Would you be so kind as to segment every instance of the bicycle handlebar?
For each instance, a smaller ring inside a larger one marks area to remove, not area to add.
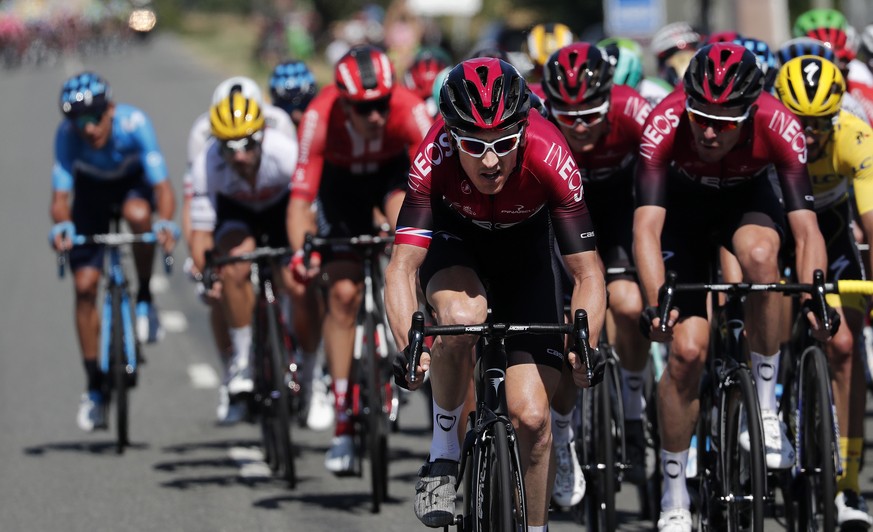
[[[415,371],[419,364],[425,337],[442,335],[453,336],[470,334],[493,338],[503,338],[520,334],[553,334],[574,335],[575,349],[586,366],[589,381],[593,380],[593,369],[591,365],[591,350],[589,342],[588,318],[586,310],[578,309],[575,314],[573,324],[529,324],[487,323],[471,325],[424,326],[424,314],[420,310],[413,314],[411,327],[408,334],[410,357],[407,368],[407,374],[410,382],[416,382]]]
[[[112,233],[85,235],[76,235],[71,238],[74,247],[89,245],[102,245],[112,247],[119,247],[125,245],[142,243],[147,244],[154,244],[158,242],[157,234],[153,232],[137,233]],[[65,274],[65,268],[67,261],[67,257],[68,251],[58,253],[57,259],[58,269],[58,276],[63,278]],[[171,253],[164,253],[164,269],[167,274],[171,273],[175,260]]]
[[[217,279],[217,275],[214,270],[222,266],[244,262],[257,262],[266,259],[283,258],[293,254],[293,250],[289,247],[282,247],[278,248],[268,247],[259,247],[252,251],[244,254],[220,257],[215,256],[214,250],[206,250],[204,254],[205,256],[205,266],[201,281],[207,289],[211,289],[212,285]]]
[[[361,235],[352,237],[319,237],[307,232],[303,247],[303,264],[309,269],[311,255],[314,250],[318,249],[343,246],[348,246],[357,248],[380,247],[389,245],[394,242],[394,236]]]
[[[848,293],[868,295],[873,295],[873,281],[853,280],[840,280],[835,283],[824,283],[824,273],[820,270],[814,270],[813,283],[696,283],[678,284],[675,272],[671,271],[667,273],[665,283],[659,291],[659,308],[660,328],[661,332],[666,332],[667,322],[672,305],[673,298],[677,292],[719,292],[740,295],[756,292],[778,292],[790,295],[806,293],[813,296],[813,311],[822,322],[826,330],[831,331],[831,324],[827,314],[826,294],[837,293]]]

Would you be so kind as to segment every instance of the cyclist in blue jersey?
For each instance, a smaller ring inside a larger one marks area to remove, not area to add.
[[[68,79],[61,90],[60,105],[64,119],[57,129],[50,214],[54,224],[49,235],[50,244],[59,252],[69,250],[75,285],[75,321],[87,379],[87,392],[82,396],[77,421],[82,430],[89,431],[105,426],[100,370],[97,361],[100,330],[100,318],[96,302],[103,261],[103,246],[85,246],[72,248],[72,238],[76,233],[87,234],[106,233],[115,208],[134,233],[156,231],[160,243],[169,253],[179,235],[179,229],[173,221],[175,201],[166,166],[149,119],[140,109],[112,101],[110,87],[103,78],[93,72],[84,72]],[[155,246],[140,244],[133,247],[138,280],[137,307],[137,336],[144,341],[156,341],[161,330],[149,288]],[[153,224],[151,214],[157,210],[158,220]]]

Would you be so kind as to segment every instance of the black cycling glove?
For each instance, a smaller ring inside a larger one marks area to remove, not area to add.
[[[831,324],[830,336],[832,337],[836,335],[840,327],[841,323],[840,315],[835,308],[828,305],[826,305],[828,319]],[[801,311],[805,317],[807,312],[811,312],[815,315],[817,315],[816,309],[812,299],[805,299],[801,306]]]

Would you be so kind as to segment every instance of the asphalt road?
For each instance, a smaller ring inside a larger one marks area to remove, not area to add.
[[[300,448],[298,489],[291,491],[269,477],[259,459],[257,426],[218,427],[214,422],[218,363],[207,328],[206,314],[181,270],[169,278],[157,277],[153,286],[166,326],[172,329],[162,343],[144,348],[148,362],[141,371],[139,388],[132,394],[131,431],[133,446],[122,456],[115,455],[113,432],[82,433],[76,427],[75,416],[84,381],[73,325],[71,280],[58,280],[53,256],[46,244],[54,135],[60,116],[56,103],[62,80],[86,66],[102,73],[112,85],[116,100],[140,106],[151,116],[180,197],[187,134],[193,119],[207,108],[215,84],[233,72],[211,72],[170,37],[161,37],[146,47],[85,61],[69,60],[55,66],[0,74],[0,238],[5,252],[0,253],[0,492],[0,531],[146,531],[377,530],[400,531],[423,529],[411,511],[415,472],[428,452],[429,440],[423,399],[416,394],[402,413],[402,432],[390,438],[390,499],[379,515],[370,514],[367,478],[337,479],[324,472],[322,461],[330,434],[298,430],[293,435]],[[636,519],[636,490],[625,489],[620,495],[622,530],[643,530],[652,525]],[[582,528],[565,513],[552,518],[553,532]],[[862,479],[866,490],[873,485],[868,472]]]

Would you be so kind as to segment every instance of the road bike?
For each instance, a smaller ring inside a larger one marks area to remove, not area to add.
[[[113,217],[109,234],[73,235],[72,240],[73,246],[103,245],[106,249],[105,285],[101,321],[101,336],[98,367],[103,376],[101,380],[101,390],[104,401],[103,407],[107,413],[111,403],[115,404],[116,432],[116,450],[120,455],[129,444],[129,390],[137,385],[139,366],[144,360],[135,330],[135,320],[134,301],[131,297],[130,288],[122,262],[122,247],[133,244],[157,244],[157,235],[152,232],[137,234],[119,233],[119,220]],[[59,253],[57,260],[59,277],[63,277],[68,259],[68,253]],[[167,274],[171,271],[173,264],[173,255],[165,255],[164,264]]]
[[[787,530],[792,531],[812,531],[833,532],[836,528],[836,479],[842,472],[839,451],[839,429],[836,419],[828,360],[823,345],[812,337],[809,323],[803,312],[798,312],[792,331],[791,341],[783,359],[787,361],[783,375],[782,417],[796,450],[796,461],[788,481],[788,488],[785,492]],[[837,286],[825,283],[823,274],[816,272],[812,285],[798,291],[812,294],[812,310],[826,329],[831,329],[824,295],[838,289],[840,293],[873,294],[873,281],[838,281]]]
[[[362,477],[362,462],[365,457],[369,459],[372,500],[372,511],[378,514],[382,503],[388,498],[388,434],[398,418],[400,399],[399,391],[392,377],[392,362],[397,351],[392,335],[388,333],[387,316],[384,307],[384,260],[388,255],[387,250],[394,241],[393,237],[366,235],[350,237],[322,238],[308,234],[304,244],[304,261],[308,265],[312,251],[323,249],[352,251],[360,255],[362,260],[364,289],[363,302],[358,312],[356,321],[352,368],[350,375],[350,396],[349,413],[355,427],[355,446],[356,456],[354,474]]]
[[[407,369],[410,382],[416,381],[415,370],[418,366],[426,336],[479,334],[481,340],[477,343],[474,382],[476,397],[476,408],[470,418],[470,428],[465,435],[461,456],[460,469],[464,474],[458,478],[457,490],[463,485],[463,511],[455,520],[454,525],[459,532],[511,531],[527,532],[527,516],[524,481],[516,432],[509,416],[505,393],[507,360],[505,341],[507,337],[522,334],[560,334],[573,336],[575,349],[588,369],[588,380],[594,385],[602,379],[602,373],[596,374],[590,362],[594,357],[588,342],[588,319],[585,310],[577,310],[572,324],[524,324],[490,323],[471,325],[425,326],[423,312],[417,312],[413,315],[411,328],[409,332],[410,358]]]
[[[273,277],[281,272],[282,260],[294,254],[289,248],[258,247],[251,252],[233,256],[217,257],[211,252],[206,253],[206,266],[203,276],[207,291],[217,279],[216,269],[226,265],[251,262],[251,278],[255,291],[255,305],[252,324],[252,361],[254,388],[249,397],[249,413],[259,418],[266,461],[277,476],[285,481],[291,489],[296,487],[295,451],[291,436],[291,418],[300,399],[301,388],[297,378],[298,365],[292,339],[285,328],[281,302]]]

